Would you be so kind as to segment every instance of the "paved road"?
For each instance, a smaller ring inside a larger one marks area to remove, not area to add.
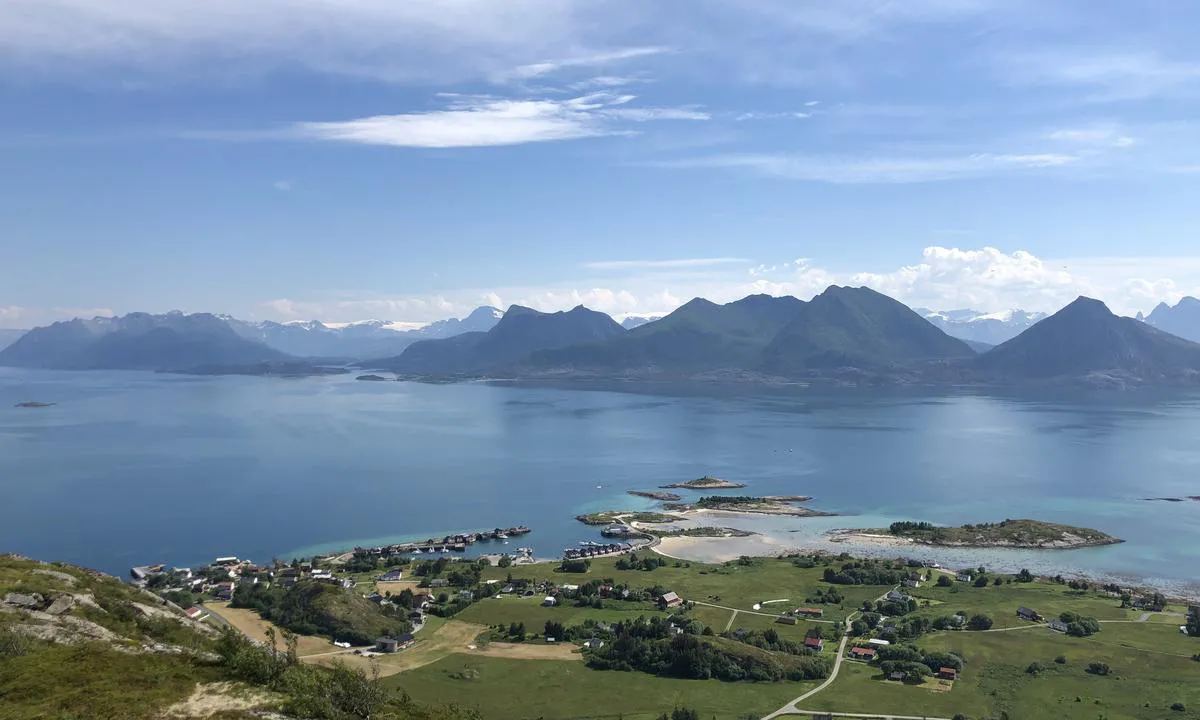
[[[843,636],[837,650],[837,654],[834,667],[828,679],[816,688],[798,697],[770,715],[765,716],[762,720],[772,720],[777,717],[790,714],[797,714],[801,712],[798,708],[799,703],[824,690],[836,680],[843,661],[845,648],[850,636]]]
[[[849,633],[853,621],[859,613],[855,612],[847,616],[844,621],[844,634],[839,644],[834,666],[828,679],[816,688],[796,698],[775,712],[766,716],[761,720],[772,720],[783,715],[798,714],[809,712],[798,710],[799,703],[821,692],[833,684],[839,673],[844,659],[846,646],[849,640]],[[889,717],[880,715],[872,716],[867,714],[859,717]],[[887,597],[887,592],[875,600],[879,601]],[[899,584],[892,589],[899,589]],[[855,717],[853,714],[848,717]]]

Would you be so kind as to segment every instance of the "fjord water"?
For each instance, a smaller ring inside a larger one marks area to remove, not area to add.
[[[519,542],[548,557],[597,534],[572,519],[583,511],[650,506],[624,493],[709,474],[748,483],[748,494],[811,494],[814,507],[855,517],[758,520],[751,529],[811,538],[828,528],[874,526],[892,519],[920,519],[955,524],[1026,517],[1098,528],[1128,540],[1123,545],[1074,551],[958,553],[951,561],[1069,570],[1149,582],[1200,593],[1200,502],[1151,502],[1142,498],[1200,496],[1200,397],[1114,393],[1077,397],[928,396],[879,392],[817,393],[794,388],[645,394],[464,384],[370,383],[346,377],[297,379],[180,376],[130,372],[75,373],[0,369],[0,550],[74,562],[122,575],[131,565],[155,562],[189,566],[231,553],[256,560],[464,530],[526,524],[535,532]],[[54,402],[51,408],[15,408],[22,401]]]

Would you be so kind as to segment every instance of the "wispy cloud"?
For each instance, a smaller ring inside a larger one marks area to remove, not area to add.
[[[1131,136],[1120,131],[1117,127],[1110,125],[1088,127],[1066,128],[1052,131],[1046,134],[1046,138],[1053,141],[1059,141],[1076,145],[1089,146],[1116,147],[1116,148],[1129,147],[1136,144],[1136,139]]]
[[[496,79],[501,81],[518,80],[527,80],[548,75],[572,68],[588,67],[588,68],[608,66],[628,60],[662,54],[672,51],[666,47],[629,47],[602,52],[522,65],[498,75]]]
[[[1004,80],[1017,85],[1078,87],[1092,91],[1089,100],[1112,100],[1133,99],[1175,94],[1185,90],[1195,95],[1200,78],[1200,61],[1171,59],[1151,50],[1121,51],[1101,51],[1058,48],[1053,50],[1029,51],[1006,55],[997,62]]]
[[[587,138],[627,132],[621,122],[644,122],[666,120],[705,120],[709,115],[691,108],[624,107],[636,98],[630,95],[616,96],[604,93],[595,93],[566,100],[538,99],[506,99],[483,96],[455,97],[447,109],[430,112],[375,116],[344,121],[296,123],[284,132],[285,136],[294,138],[402,147],[443,148],[497,146]]]
[[[652,260],[626,260],[589,262],[583,266],[588,269],[604,271],[621,270],[625,271],[638,270],[687,269],[744,264],[750,263],[748,259],[731,257],[717,257],[713,258],[695,258]]]
[[[1081,159],[1076,155],[1057,153],[997,154],[980,153],[960,156],[943,157],[875,158],[835,157],[786,154],[727,154],[653,163],[660,167],[741,169],[768,176],[792,180],[844,184],[916,183],[991,176],[996,174],[1064,167]]]

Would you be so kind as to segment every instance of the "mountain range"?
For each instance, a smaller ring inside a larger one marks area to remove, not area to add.
[[[161,315],[136,313],[114,318],[77,319],[31,330],[0,352],[0,365],[65,370],[118,369],[149,370],[185,370],[202,366],[252,365],[286,360],[289,356],[258,342],[241,337],[225,320],[211,314],[189,314],[174,312]]]
[[[318,346],[292,339],[302,333],[343,338],[367,335],[363,346],[371,350],[380,331],[404,336],[404,350],[361,363],[368,368],[393,371],[404,377],[648,379],[679,381],[718,378],[770,382],[997,384],[1086,382],[1095,386],[1200,383],[1200,346],[1135,319],[1116,317],[1102,302],[1083,297],[982,354],[896,300],[869,289],[832,286],[806,303],[793,297],[751,296],[722,305],[697,297],[666,316],[627,330],[607,315],[579,306],[568,312],[546,313],[515,305],[504,312],[483,307],[464,320],[401,333],[376,323],[334,328],[318,323],[253,325],[206,314],[131,315],[113,319],[75,320],[32,330],[0,353],[0,365],[68,369],[113,368],[221,372],[233,366],[285,367],[292,375],[302,370],[296,359],[277,348],[283,336],[305,355],[339,356],[344,353],[312,353]],[[440,338],[430,336],[479,326],[489,327]]]
[[[1034,324],[1048,316],[1044,313],[1030,312],[1016,309],[993,313],[987,313],[966,309],[943,311],[935,311],[923,308],[915,308],[916,312],[949,335],[966,341],[978,350],[1001,344],[1015,337]]]
[[[496,325],[504,313],[496,308],[484,306],[478,308],[461,320],[456,318],[439,321],[418,329],[406,330],[393,329],[398,325],[390,321],[373,320],[341,325],[328,325],[315,320],[280,323],[268,321],[260,322],[248,322],[225,316],[220,316],[242,337],[259,342],[292,356],[351,360],[382,357],[399,354],[410,345],[421,340],[447,338],[467,332],[486,332]]]
[[[1145,322],[1161,330],[1194,342],[1200,342],[1200,299],[1193,297],[1183,297],[1174,307],[1162,302],[1145,318]]]

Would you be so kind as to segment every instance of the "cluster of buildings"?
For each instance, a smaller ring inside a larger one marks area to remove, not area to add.
[[[309,580],[349,588],[354,587],[354,582],[347,578],[339,577],[331,570],[314,568],[311,563],[298,563],[292,566],[261,566],[251,561],[233,556],[217,557],[212,563],[195,568],[167,567],[163,564],[132,567],[130,571],[132,583],[140,587],[152,586],[160,592],[184,591],[208,594],[218,600],[227,601],[231,600],[238,584],[243,582],[258,583],[264,581],[277,583],[283,586],[293,585],[301,580]]]
[[[595,558],[610,555],[630,552],[635,548],[629,543],[615,543],[603,544],[597,543],[583,546],[579,548],[568,548],[564,549],[563,559],[568,560]]]
[[[467,532],[448,535],[440,539],[427,539],[423,541],[366,548],[357,546],[354,550],[354,554],[370,557],[387,557],[392,555],[434,553],[465,552],[470,545],[481,542],[489,542],[494,540],[505,541],[510,538],[522,536],[531,532],[530,528],[521,525],[505,529],[497,528],[489,532]]]

